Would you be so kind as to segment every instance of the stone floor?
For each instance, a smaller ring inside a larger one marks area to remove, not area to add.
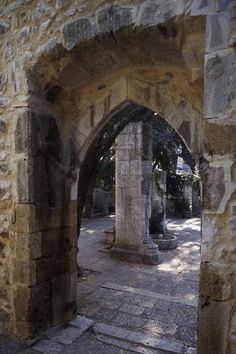
[[[173,353],[196,353],[197,333],[197,309],[198,277],[200,261],[199,249],[200,245],[200,219],[168,220],[168,229],[178,236],[178,249],[160,252],[161,262],[158,266],[129,264],[110,257],[110,252],[105,250],[103,230],[111,228],[114,223],[114,217],[109,217],[84,221],[79,242],[79,260],[84,274],[78,279],[78,318],[67,326],[62,328],[56,328],[49,332],[31,348],[15,347],[8,352],[7,338],[0,338],[0,354],[16,353],[27,354],[39,353],[50,354],[62,353],[67,354],[94,354],[114,354],[137,353],[156,354]]]

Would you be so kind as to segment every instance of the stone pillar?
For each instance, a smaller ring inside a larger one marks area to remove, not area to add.
[[[165,171],[158,170],[153,172],[152,178],[151,195],[151,209],[150,228],[150,232],[152,235],[157,234],[164,234],[165,232],[166,207],[166,171]]]
[[[15,133],[16,168],[17,174],[15,214],[11,229],[12,237],[15,241],[13,265],[14,286],[13,291],[14,315],[15,320],[14,327],[14,335],[22,341],[30,338],[34,338],[50,327],[72,318],[76,314],[77,240],[77,200],[71,200],[66,185],[72,183],[66,180],[63,166],[59,163],[61,156],[61,148],[58,129],[55,118],[48,115],[42,115],[26,110],[20,113],[17,118]]]
[[[137,122],[133,123],[129,123],[118,136],[116,144],[116,241],[112,252],[123,259],[130,261],[149,263],[154,264],[158,263],[158,248],[152,241],[149,234],[149,221],[151,208],[150,201],[150,187],[152,172],[152,144],[151,127],[150,123]]]
[[[199,182],[194,182],[192,188],[192,215],[196,217],[199,217],[201,214],[201,204],[200,193],[200,189]]]
[[[202,233],[201,256],[200,289],[198,341],[198,353],[210,354],[214,353],[221,354],[234,354],[236,350],[236,241],[235,233],[236,229],[236,129],[235,121],[236,98],[236,19],[233,13],[233,5],[235,10],[235,1],[216,1],[216,8],[217,12],[213,12],[207,16],[206,31],[206,46],[204,84],[204,131],[203,154],[200,167],[203,188],[202,193]]]
[[[192,217],[192,198],[193,194],[192,181],[184,181],[183,186],[183,196],[185,204],[184,212],[184,216],[190,218]]]

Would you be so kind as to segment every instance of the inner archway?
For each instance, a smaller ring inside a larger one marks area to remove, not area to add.
[[[181,223],[176,227],[175,222],[169,226],[174,230],[179,228],[181,248],[179,259],[175,254],[166,259],[166,253],[161,265],[152,267],[137,264],[132,267],[123,262],[113,264],[108,255],[100,252],[98,247],[103,248],[101,230],[112,225],[110,218],[93,220],[84,224],[82,230],[82,238],[79,242],[82,265],[85,269],[84,276],[87,280],[79,283],[78,290],[78,312],[95,320],[118,327],[139,331],[155,335],[167,336],[169,342],[184,338],[185,345],[196,346],[197,298],[199,262],[199,221],[194,219],[192,227],[191,222]],[[123,117],[124,125],[129,123],[130,119],[126,119],[127,115],[137,121],[145,117],[150,120],[153,118],[153,112],[132,103],[126,108],[121,108],[117,115],[116,122],[116,128],[120,127],[118,117]],[[111,125],[108,123],[106,128],[110,128],[107,135],[102,130],[99,136],[99,144],[94,144],[97,149],[102,146],[102,140],[106,141],[107,137],[112,138]],[[175,313],[179,318],[175,330],[173,326],[175,322],[169,313]],[[169,318],[165,312],[168,302],[163,301],[165,296],[170,299],[168,312]],[[191,248],[191,242],[195,248],[195,257],[190,256]],[[171,273],[172,271],[174,280],[171,286]],[[191,272],[194,268],[193,280],[191,278]],[[180,290],[174,291],[175,285]],[[178,305],[177,297],[182,302]],[[191,226],[193,234],[190,238]],[[92,161],[88,154],[88,161]],[[185,330],[183,325],[184,321],[186,325]],[[104,260],[108,257],[108,263]],[[180,274],[176,272],[178,267]],[[156,306],[156,310],[151,308]],[[134,291],[136,295],[132,295]]]

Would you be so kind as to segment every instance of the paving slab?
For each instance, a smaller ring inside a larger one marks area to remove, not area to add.
[[[67,345],[72,343],[74,341],[84,333],[84,330],[79,328],[75,328],[74,326],[61,326],[63,327],[56,328],[51,330],[47,332],[46,336],[50,339],[61,344]]]
[[[107,218],[88,220],[83,225],[84,229],[81,233],[79,241],[80,256],[79,254],[80,263],[84,269],[84,279],[79,278],[78,287],[78,313],[91,319],[96,322],[100,322],[118,327],[125,330],[135,331],[148,335],[157,336],[168,341],[179,341],[184,344],[186,354],[187,347],[195,347],[197,340],[197,313],[200,254],[199,250],[200,242],[200,220],[196,218],[181,220],[168,220],[167,226],[178,238],[178,249],[161,252],[162,262],[155,266],[139,264],[132,264],[111,259],[109,253],[100,252],[101,248],[105,246],[104,238],[102,230],[111,226],[115,219]],[[143,349],[141,344],[130,343],[128,348],[126,341],[100,334],[100,340],[107,344],[119,346],[125,350],[132,350],[138,352]]]
[[[195,297],[191,296],[190,299],[183,298],[176,296],[165,295],[147,290],[139,288],[135,288],[128,286],[124,286],[122,285],[109,282],[101,286],[104,288],[122,291],[132,293],[132,294],[143,295],[157,299],[161,299],[163,300],[186,305],[191,306],[197,307],[198,305],[198,301],[197,297]]]
[[[131,304],[127,304],[125,303],[120,309],[121,312],[124,312],[130,314],[137,315],[141,315],[145,312],[146,308],[143,306],[139,306]]]
[[[103,335],[96,335],[96,338],[100,341],[104,343],[108,344],[112,346],[116,346],[125,350],[129,351],[133,353],[148,354],[166,354],[166,351],[149,348],[143,345],[142,345],[135,343],[127,342],[126,340],[118,339]]]
[[[117,326],[133,330],[141,330],[146,327],[145,326],[148,320],[144,317],[139,316],[125,313],[123,312],[118,312],[114,318],[112,322],[110,322],[110,324],[113,324]],[[109,322],[106,321],[106,323],[109,323]]]
[[[94,323],[95,322],[85,317],[79,316],[77,316],[74,320],[70,321],[70,325],[78,328],[83,331],[85,331],[89,329]]]
[[[143,345],[149,348],[158,350],[162,350],[170,354],[172,353],[181,354],[183,351],[183,344],[179,341],[175,341],[162,339],[155,336],[150,335],[128,330],[118,327],[101,323],[96,323],[94,327],[94,334],[100,334],[124,340],[132,343],[137,344]]]
[[[46,354],[56,354],[61,353],[64,348],[65,347],[61,344],[57,343],[52,340],[42,339],[43,340],[39,340],[36,344],[33,345],[33,349],[41,353]]]
[[[64,349],[62,353],[63,354],[134,354],[135,352],[136,351],[131,351],[121,348],[119,348],[116,344],[112,343],[107,344],[103,342],[93,335],[92,333],[87,332],[72,344]]]
[[[18,352],[22,347],[22,345],[17,342],[16,341],[9,338],[3,335],[0,335],[0,354],[14,354]]]

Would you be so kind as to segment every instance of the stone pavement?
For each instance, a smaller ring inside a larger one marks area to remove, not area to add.
[[[34,354],[38,353],[49,354],[63,353],[68,354],[93,354],[114,354],[137,353],[155,354],[174,353],[196,353],[197,333],[197,310],[198,278],[200,259],[200,219],[168,220],[168,229],[178,235],[178,248],[174,250],[161,252],[161,263],[156,266],[131,264],[114,259],[105,248],[103,230],[111,228],[114,223],[114,217],[108,217],[84,221],[79,242],[79,261],[83,271],[82,276],[78,278],[78,318],[66,326],[51,330],[30,348],[24,347],[6,338],[0,337],[0,354]]]

